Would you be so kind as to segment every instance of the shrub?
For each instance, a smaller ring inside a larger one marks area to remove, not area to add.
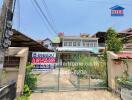
[[[24,85],[25,83],[23,91],[23,95],[17,98],[17,100],[29,100],[29,96],[31,95],[31,90],[33,90],[36,86],[37,82],[37,78],[36,75],[32,74],[32,69],[34,66],[30,64],[26,66],[25,79]]]
[[[29,95],[30,97],[31,92],[29,87],[26,83],[24,86],[24,88],[23,95],[28,97]]]
[[[124,88],[131,89],[132,91],[132,77],[128,77],[125,73],[120,77],[117,77],[116,80],[119,87],[120,89],[121,87]]]
[[[29,100],[29,97],[25,96],[20,96],[16,99],[19,100]]]
[[[32,68],[35,66],[31,65],[27,65],[26,67],[25,80],[25,84],[28,85],[29,89],[31,90],[35,89],[35,88],[37,84],[37,76],[33,74],[32,73]]]

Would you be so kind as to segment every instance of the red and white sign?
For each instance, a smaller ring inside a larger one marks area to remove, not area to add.
[[[32,61],[31,61],[33,65],[34,63],[35,67],[33,70],[34,71],[46,71],[53,70],[55,66],[56,60],[56,53],[54,52],[33,52],[32,55]]]

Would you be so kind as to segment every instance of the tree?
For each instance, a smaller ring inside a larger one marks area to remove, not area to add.
[[[122,41],[121,38],[119,38],[117,33],[114,29],[110,28],[107,30],[107,32],[106,36],[107,40],[106,42],[107,48],[108,51],[112,51],[115,52],[115,53],[120,51],[123,47]]]

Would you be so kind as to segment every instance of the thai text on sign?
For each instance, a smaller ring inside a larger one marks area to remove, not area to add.
[[[32,63],[35,64],[49,63],[55,63],[56,55],[57,54],[50,52],[52,53],[46,52],[33,52],[32,55]]]
[[[56,53],[52,52],[33,52],[32,55],[32,61],[31,61],[33,65],[34,63],[35,67],[34,69],[42,70],[45,69],[53,69],[55,65],[56,61]]]

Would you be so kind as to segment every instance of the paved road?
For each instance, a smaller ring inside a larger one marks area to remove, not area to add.
[[[54,92],[38,93],[34,93],[30,96],[30,100],[119,100],[121,99],[117,96],[105,90],[92,90],[88,91],[78,91],[62,92]]]

